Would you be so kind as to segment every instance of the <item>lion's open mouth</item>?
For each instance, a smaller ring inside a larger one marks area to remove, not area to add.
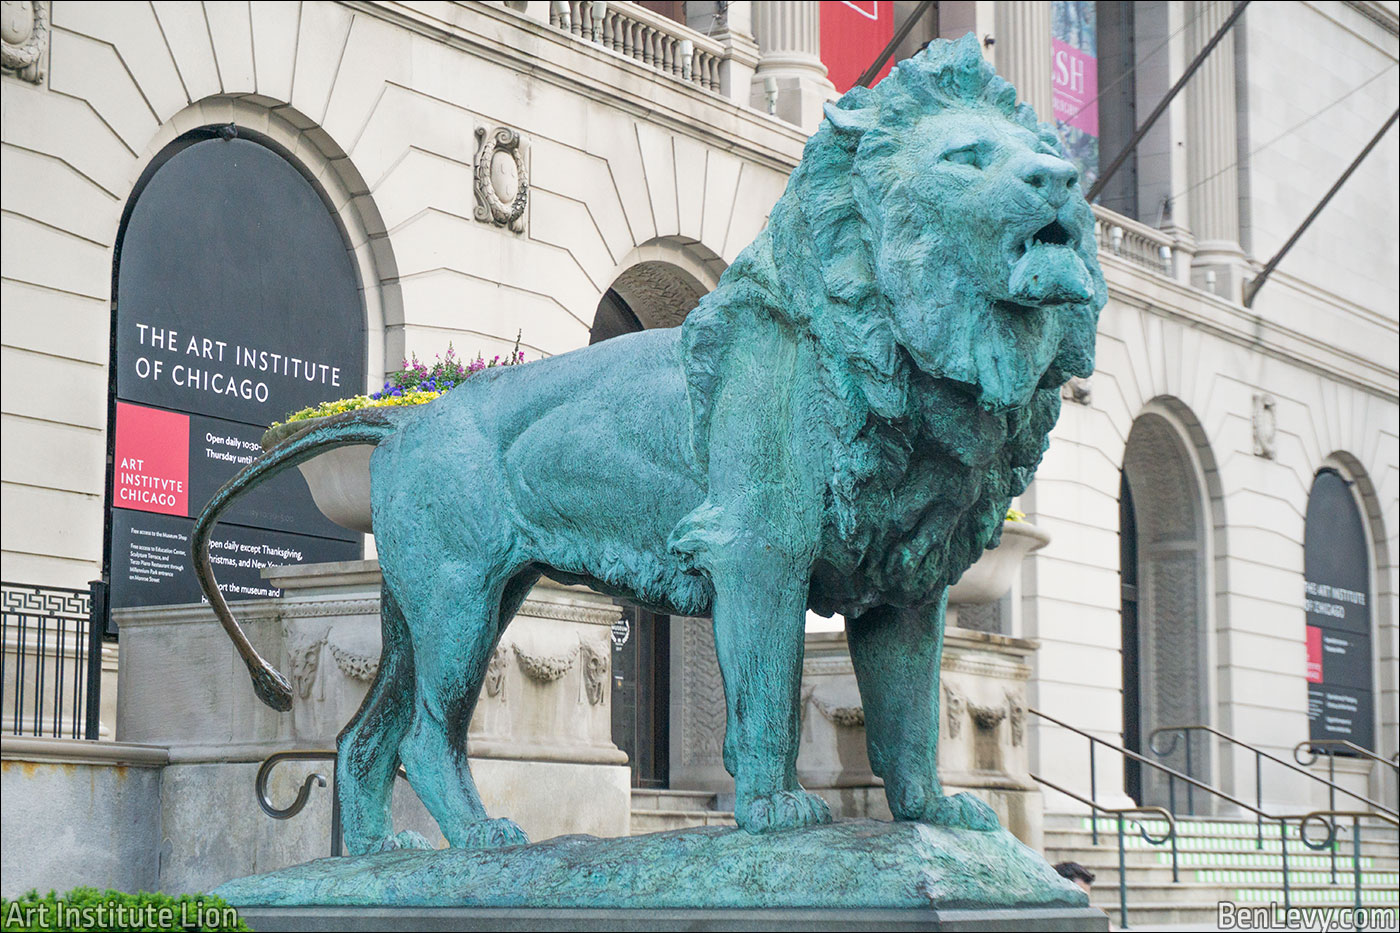
[[[1011,299],[1017,303],[1036,307],[1088,301],[1093,295],[1093,283],[1087,268],[1075,249],[1076,238],[1072,231],[1058,220],[1052,220],[1017,244],[1011,259],[1012,267],[1008,284]]]
[[[1018,245],[1014,261],[1024,256],[1037,244],[1043,244],[1059,246],[1068,246],[1072,244],[1074,238],[1070,231],[1056,219],[1042,227]]]

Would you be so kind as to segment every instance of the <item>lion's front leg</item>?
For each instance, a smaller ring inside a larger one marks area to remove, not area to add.
[[[721,561],[710,571],[717,592],[714,610],[715,642],[726,695],[728,716],[724,748],[725,767],[736,777],[736,822],[751,833],[773,832],[829,822],[832,817],[824,800],[800,788],[795,772],[800,734],[800,687],[805,629],[806,577],[799,569],[785,566],[768,551]]]
[[[864,709],[868,751],[873,771],[884,779],[887,799],[894,818],[988,831],[1000,825],[991,807],[969,793],[944,796],[937,771],[940,698],[940,670],[946,607],[946,589],[937,600],[920,609],[877,608],[847,622],[847,637]]]

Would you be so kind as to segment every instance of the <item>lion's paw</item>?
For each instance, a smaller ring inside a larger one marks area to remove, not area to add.
[[[827,803],[821,798],[802,789],[780,791],[772,794],[754,795],[738,801],[736,807],[736,823],[750,833],[769,833],[801,828],[831,822],[832,818]]]
[[[382,852],[406,849],[426,849],[430,850],[436,848],[429,840],[418,832],[411,830],[404,830],[391,837],[384,839],[375,851]]]
[[[505,818],[478,820],[466,826],[459,841],[454,843],[454,847],[476,849],[497,848],[528,844],[529,840],[524,831],[514,822]]]
[[[942,796],[935,798],[931,805],[926,807],[925,812],[920,821],[942,826],[980,831],[990,831],[998,829],[1000,825],[998,818],[990,806],[972,794],[964,792],[951,796]]]

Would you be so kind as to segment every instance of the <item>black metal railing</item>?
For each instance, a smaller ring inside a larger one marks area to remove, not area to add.
[[[1276,756],[1210,726],[1202,724],[1164,726],[1156,729],[1149,736],[1148,746],[1154,755],[1164,758],[1175,753],[1178,738],[1184,739],[1187,773],[1191,772],[1192,748],[1191,735],[1198,734],[1213,736],[1222,742],[1253,755],[1254,760],[1256,831],[1258,843],[1262,847],[1264,815],[1262,810],[1263,784],[1262,775],[1264,762],[1269,761],[1309,780],[1326,786],[1328,790],[1328,812],[1337,811],[1336,797],[1339,792],[1367,806],[1374,813],[1400,817],[1397,811],[1335,782],[1332,758],[1329,754],[1329,777],[1325,779],[1305,768]],[[1385,763],[1369,751],[1349,743],[1343,743],[1351,749]],[[1193,808],[1193,787],[1186,785],[1188,813]],[[1336,852],[1334,847],[1331,858],[1333,883],[1336,883]],[[1294,748],[1295,760],[1302,746],[1323,744],[1308,741]],[[1329,747],[1332,740],[1325,740]]]
[[[1032,772],[1031,777],[1039,783],[1074,799],[1090,808],[1090,821],[1096,833],[1097,813],[1101,812],[1116,819],[1118,862],[1118,880],[1120,916],[1118,926],[1123,929],[1129,928],[1128,913],[1125,822],[1130,821],[1136,825],[1137,832],[1145,842],[1153,846],[1171,843],[1173,883],[1179,881],[1178,857],[1175,822],[1173,815],[1163,808],[1156,806],[1137,806],[1122,808],[1107,807],[1056,784]],[[1166,833],[1160,837],[1151,835],[1146,822],[1138,817],[1154,815],[1166,824]]]
[[[276,752],[264,759],[257,773],[255,781],[255,791],[258,804],[265,814],[275,819],[284,820],[290,819],[301,812],[309,800],[313,786],[327,787],[328,778],[320,771],[310,773],[305,777],[294,800],[285,807],[279,808],[273,804],[268,794],[268,785],[273,769],[279,764],[286,761],[329,761],[334,763],[338,753],[332,749],[304,749]],[[343,848],[340,802],[334,766],[329,781],[331,796],[330,856],[337,857],[343,854]],[[407,778],[405,770],[400,765],[395,777]]]
[[[1288,829],[1291,823],[1298,823],[1297,839],[1308,849],[1320,852],[1329,849],[1332,853],[1332,883],[1336,884],[1337,874],[1335,852],[1339,842],[1337,818],[1344,817],[1352,818],[1353,874],[1359,904],[1361,879],[1359,858],[1363,820],[1383,823],[1400,830],[1400,820],[1393,811],[1383,807],[1364,811],[1342,811],[1331,808],[1302,815],[1273,814],[1204,782],[1033,708],[1027,709],[1037,717],[1085,738],[1089,742],[1090,796],[1088,801],[1078,795],[1070,795],[1098,810],[1108,809],[1098,803],[1095,767],[1095,748],[1100,747],[1162,773],[1168,781],[1169,795],[1168,809],[1173,817],[1177,817],[1175,785],[1180,782],[1184,788],[1191,788],[1254,815],[1258,826],[1256,849],[1264,850],[1263,826],[1276,824],[1279,832],[1280,871],[1284,911],[1291,909],[1291,894]],[[1306,824],[1319,821],[1328,826],[1328,836],[1321,842],[1314,842],[1306,835]],[[1091,809],[1091,841],[1098,845],[1098,825]],[[1173,883],[1180,881],[1176,868],[1176,835],[1173,831]],[[1352,793],[1337,785],[1337,790]]]
[[[93,581],[88,590],[0,582],[0,603],[3,609],[3,651],[0,656],[0,733],[15,735],[97,740],[99,733],[102,639],[106,627],[107,587],[102,581]]]

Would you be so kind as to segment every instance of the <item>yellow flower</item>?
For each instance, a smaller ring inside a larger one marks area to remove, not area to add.
[[[409,391],[400,396],[384,396],[377,400],[364,395],[324,402],[318,405],[302,409],[288,416],[285,422],[274,422],[272,428],[282,423],[326,417],[364,408],[423,404],[439,397],[442,393],[430,391]]]

